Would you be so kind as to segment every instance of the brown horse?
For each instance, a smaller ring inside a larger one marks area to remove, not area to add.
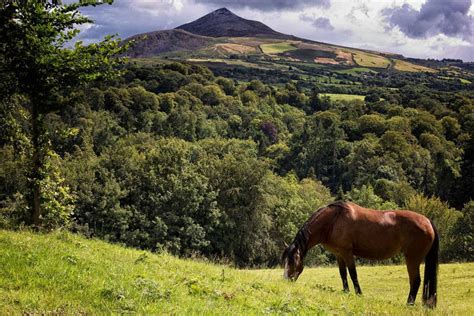
[[[292,244],[286,248],[282,256],[282,262],[284,266],[284,277],[295,282],[303,270],[303,260],[308,250],[318,244],[322,245],[336,256],[344,291],[349,291],[347,279],[347,268],[353,283],[355,292],[361,295],[361,290],[358,282],[354,256],[368,259],[381,260],[389,258],[401,252],[405,257],[410,283],[410,289],[407,304],[414,304],[421,280],[419,268],[421,263],[425,259],[425,268],[423,292],[423,304],[429,307],[435,307],[437,299],[437,274],[439,241],[436,229],[432,222],[424,216],[414,212],[402,210],[392,211],[382,211],[367,209],[350,202],[336,202],[316,211],[306,222],[297,234]]]

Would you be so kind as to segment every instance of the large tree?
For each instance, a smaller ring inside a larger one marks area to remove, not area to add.
[[[47,141],[44,132],[43,124],[45,115],[60,108],[64,97],[77,88],[94,80],[106,80],[114,77],[117,73],[117,65],[123,61],[117,57],[126,47],[120,45],[118,40],[111,36],[107,37],[101,42],[85,46],[80,40],[73,44],[69,44],[79,32],[77,26],[93,22],[78,11],[81,7],[99,5],[105,3],[111,4],[112,0],[82,0],[78,3],[63,4],[61,0],[2,0],[0,7],[0,91],[3,104],[8,104],[11,97],[15,95],[24,96],[31,123],[30,132],[32,148],[31,157],[31,222],[36,226],[41,226],[41,183],[45,152]]]

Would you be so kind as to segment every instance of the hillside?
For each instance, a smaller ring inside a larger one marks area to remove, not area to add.
[[[405,266],[375,267],[360,267],[358,271],[364,293],[361,297],[341,292],[336,267],[306,269],[298,282],[290,283],[281,279],[281,269],[269,270],[238,270],[197,260],[181,260],[165,254],[157,254],[125,248],[95,240],[90,240],[65,232],[59,232],[43,235],[26,232],[0,231],[0,314],[41,313],[89,314],[130,312],[180,314],[200,313],[241,314],[277,314],[288,313],[317,314],[378,313],[401,314],[421,314],[425,312],[418,300],[416,306],[408,308],[404,304],[407,286]],[[432,314],[473,314],[474,308],[473,273],[474,263],[441,265],[440,271],[439,308]]]
[[[179,29],[169,30],[151,32],[134,36],[128,39],[128,41],[135,41],[136,43],[128,54],[131,57],[144,57],[155,56],[165,52],[200,49],[208,46],[217,41],[211,38],[190,33]]]

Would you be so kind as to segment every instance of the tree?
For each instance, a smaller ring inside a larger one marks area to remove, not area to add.
[[[85,0],[72,4],[62,4],[61,0],[3,0],[0,7],[0,78],[4,79],[0,85],[0,89],[3,93],[2,99],[7,100],[15,94],[25,95],[26,105],[30,114],[32,151],[31,156],[31,173],[32,211],[31,222],[36,226],[41,226],[41,182],[44,177],[42,173],[48,143],[43,124],[45,115],[60,108],[62,96],[68,94],[78,87],[94,80],[103,79],[112,79],[117,73],[115,67],[123,61],[114,57],[127,49],[127,46],[120,46],[118,41],[109,36],[102,42],[85,46],[80,41],[70,48],[66,46],[79,32],[76,26],[93,22],[78,12],[79,7],[94,6],[104,3],[112,3],[112,0]]]
[[[445,252],[448,251],[449,247],[453,242],[456,233],[455,228],[458,221],[464,215],[460,212],[452,208],[445,202],[436,197],[427,197],[421,194],[416,194],[408,198],[403,208],[420,213],[424,215],[434,222],[437,228],[440,236],[440,240],[441,258],[446,257]]]

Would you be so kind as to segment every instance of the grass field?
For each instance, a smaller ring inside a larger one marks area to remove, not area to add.
[[[286,42],[280,42],[278,43],[263,44],[259,46],[265,54],[277,54],[297,49],[295,46],[290,43]]]
[[[323,93],[325,94],[321,94],[321,96],[327,96],[333,100],[334,101],[345,101],[360,100],[364,101],[365,97],[366,96],[361,95],[347,94],[337,94]]]
[[[383,68],[387,68],[390,64],[390,60],[382,56],[377,55],[360,51],[352,51],[354,60],[357,64],[358,65],[362,67]]]
[[[394,60],[395,63],[394,66],[395,69],[400,71],[411,72],[435,72],[435,70],[430,68],[418,65],[412,64],[412,63],[400,60]]]
[[[362,73],[378,73],[372,69],[364,67],[355,67],[350,69],[338,70],[334,72],[340,73],[356,75]]]
[[[43,235],[24,232],[14,232],[0,231],[0,314],[79,314],[130,313],[153,314],[217,314],[221,315],[276,314],[297,314],[318,315],[349,314],[450,315],[474,315],[474,263],[440,265],[438,308],[433,311],[428,311],[422,307],[419,300],[412,308],[404,305],[409,287],[405,266],[372,266],[358,267],[359,277],[364,296],[342,293],[337,268],[333,267],[306,269],[296,283],[283,281],[281,269],[255,270],[239,270],[198,260],[181,260],[166,254],[158,255],[143,251],[129,249],[95,240],[88,240],[66,232],[59,232]]]

